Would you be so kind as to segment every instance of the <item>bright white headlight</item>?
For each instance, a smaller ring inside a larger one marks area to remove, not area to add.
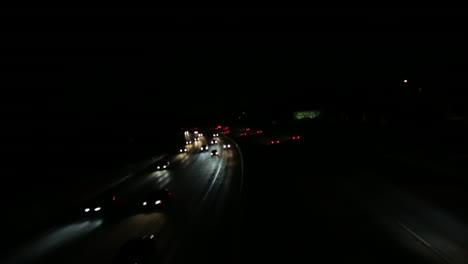
[[[95,211],[96,211],[96,212],[101,210],[101,207],[97,207],[93,210]]]
[[[160,200],[156,200],[158,201],[155,201],[156,206],[157,205],[162,203],[162,201]]]
[[[90,211],[90,208],[87,208],[83,211],[88,212]]]
[[[143,201],[143,206],[146,206],[147,204],[146,200],[144,203]]]

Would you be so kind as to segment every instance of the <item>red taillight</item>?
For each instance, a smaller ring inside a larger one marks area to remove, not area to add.
[[[300,139],[300,136],[297,136],[297,139]]]
[[[295,140],[297,138],[293,136],[292,139]]]
[[[112,196],[112,200],[116,200],[116,196],[114,196],[116,195]]]
[[[246,128],[246,131],[250,131],[251,129],[250,128]]]
[[[274,144],[276,142],[272,141],[271,140],[271,144]]]
[[[279,139],[277,142],[276,140],[276,143],[280,143]]]

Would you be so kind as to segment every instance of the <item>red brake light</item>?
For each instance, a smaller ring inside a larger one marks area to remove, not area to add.
[[[116,195],[112,196],[112,200],[116,200],[116,196],[114,196]]]
[[[271,140],[271,144],[274,144],[276,142],[272,141]]]
[[[280,143],[279,139],[277,142],[276,140],[276,143]]]
[[[246,131],[250,131],[250,128],[246,128]]]
[[[300,139],[300,136],[297,136],[297,139]]]

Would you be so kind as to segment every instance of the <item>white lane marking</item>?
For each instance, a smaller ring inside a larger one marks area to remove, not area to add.
[[[218,166],[217,170],[214,177],[213,178],[208,189],[203,198],[202,201],[204,201],[206,200],[214,185],[219,175],[222,165],[222,160],[220,160]]]
[[[242,197],[244,182],[244,165],[242,152],[239,146],[236,141],[232,139],[228,136],[225,136],[231,140],[234,144],[235,145],[240,157],[241,169],[241,176],[240,191]]]
[[[432,245],[427,241],[406,225],[402,222],[398,220],[397,222],[400,227],[401,227],[420,242],[432,251],[446,263],[448,264],[452,264],[453,263],[449,257],[441,250],[437,248]]]

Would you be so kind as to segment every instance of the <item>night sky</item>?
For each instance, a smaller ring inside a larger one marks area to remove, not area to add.
[[[460,108],[466,100],[466,49],[463,13],[455,10],[376,10],[372,12],[358,9],[343,10],[329,9],[299,10],[290,9],[214,10],[199,9],[193,10],[160,9],[68,10],[16,10],[3,10],[2,27],[5,44],[2,66],[2,107],[8,136],[3,138],[30,138],[30,142],[41,142],[44,137],[70,142],[70,138],[93,138],[92,142],[110,141],[108,145],[142,131],[161,131],[185,124],[222,119],[244,109],[254,110],[338,107],[374,107],[385,105],[388,109],[403,104],[412,104],[416,86],[424,86],[427,101],[433,105],[453,104]],[[410,89],[400,86],[403,79],[411,79]]]

